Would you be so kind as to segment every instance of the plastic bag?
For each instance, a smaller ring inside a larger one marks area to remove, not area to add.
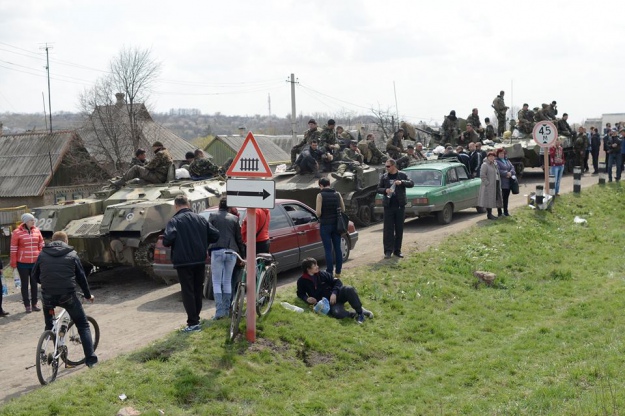
[[[0,279],[2,288],[2,296],[7,296],[8,294],[8,287],[5,280],[4,276],[0,275]]]
[[[313,309],[315,313],[326,315],[329,313],[330,309],[330,303],[327,298],[324,297],[319,301],[315,305]]]

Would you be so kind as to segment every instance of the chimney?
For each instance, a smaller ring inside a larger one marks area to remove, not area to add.
[[[117,93],[115,94],[116,100],[116,104],[114,104],[118,107],[125,105],[125,99],[124,101],[125,94],[123,93]]]

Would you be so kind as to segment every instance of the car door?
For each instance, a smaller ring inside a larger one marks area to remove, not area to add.
[[[317,259],[325,259],[323,245],[321,241],[319,227],[319,221],[315,212],[311,209],[301,204],[293,202],[294,203],[286,203],[282,206],[292,221],[295,233],[298,239],[300,250],[300,261],[308,257],[313,257]]]
[[[476,206],[477,200],[477,196],[475,193],[475,187],[473,186],[473,182],[469,177],[468,173],[464,165],[454,167],[455,174],[458,179],[458,185],[455,198],[458,211],[464,209]]]
[[[299,240],[289,216],[280,203],[276,204],[274,208],[270,210],[271,219],[269,227],[270,243],[270,250],[278,263],[278,270],[281,271],[296,267],[300,264],[300,255]]]
[[[461,188],[461,184],[458,179],[457,174],[453,167],[446,170],[445,175],[445,181],[444,188],[445,200],[452,203],[454,206],[454,211],[458,211],[460,209],[458,206],[458,194]]]

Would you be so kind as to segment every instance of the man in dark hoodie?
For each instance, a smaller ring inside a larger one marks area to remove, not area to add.
[[[356,289],[351,286],[343,286],[341,280],[332,276],[329,272],[319,270],[317,262],[314,258],[305,258],[302,263],[302,275],[297,282],[297,296],[308,304],[314,305],[325,297],[331,303],[329,314],[337,319],[341,319],[355,315],[345,310],[344,305],[347,302],[355,309],[357,322],[361,325],[364,321],[366,316],[373,319],[373,313],[363,308]]]
[[[68,238],[65,232],[60,231],[54,233],[49,244],[45,245],[40,253],[33,269],[33,277],[41,284],[43,309],[46,330],[51,330],[53,326],[50,310],[58,306],[66,310],[77,327],[86,360],[86,365],[90,368],[97,364],[98,359],[94,352],[93,341],[88,320],[76,293],[76,283],[82,289],[84,298],[93,303],[94,297],[90,292],[86,276],[77,253],[68,243]]]

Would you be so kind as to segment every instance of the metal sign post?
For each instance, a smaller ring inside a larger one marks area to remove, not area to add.
[[[246,257],[247,261],[246,266],[247,271],[246,276],[247,291],[246,335],[248,342],[255,342],[256,328],[256,278],[256,215],[255,208],[250,208],[246,210],[247,212],[247,234]]]
[[[540,146],[544,148],[544,161],[543,168],[544,166],[545,183],[544,190],[545,194],[549,194],[549,148],[554,143],[557,138],[557,127],[550,121],[541,121],[536,123],[532,133],[534,141]]]

